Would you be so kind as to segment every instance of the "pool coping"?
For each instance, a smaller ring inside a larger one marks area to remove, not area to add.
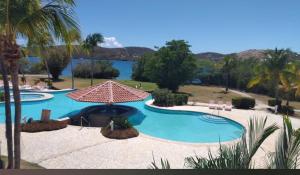
[[[169,143],[173,143],[186,145],[199,146],[212,146],[233,144],[239,142],[242,138],[242,136],[238,138],[234,139],[230,141],[210,142],[192,142],[178,141],[170,140],[162,138],[156,137],[146,134],[140,132],[141,135],[147,138],[165,142]],[[186,112],[193,112],[206,114],[211,115],[211,114],[204,112],[194,110],[190,110],[174,109],[167,107],[161,107],[153,105],[154,100],[153,99],[145,102],[145,107],[148,107],[156,109],[173,111]],[[244,133],[245,135],[247,132],[247,126],[240,122],[232,119],[228,117],[219,115],[219,116],[216,117],[224,118],[228,120],[232,121],[238,124],[242,127],[243,127]]]
[[[33,93],[29,92],[28,93],[26,92],[24,93],[20,93],[20,95],[41,95],[44,97],[40,98],[35,98],[31,99],[21,100],[21,103],[25,102],[29,102],[44,101],[49,100],[55,97],[54,96],[54,95],[47,93],[37,93],[31,92]],[[0,104],[4,104],[6,102],[2,101],[4,102],[0,102]],[[12,103],[14,103],[14,100],[11,100]],[[10,95],[12,96],[13,94],[11,93]]]

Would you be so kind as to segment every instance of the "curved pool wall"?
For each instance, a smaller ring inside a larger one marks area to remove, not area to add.
[[[157,111],[151,110],[145,106],[145,102],[151,99],[151,97],[149,97],[143,101],[122,103],[121,105],[131,106],[139,110],[129,117],[130,122],[143,134],[168,140],[193,143],[215,143],[234,140],[241,137],[244,132],[244,128],[239,124],[230,120],[225,120],[230,123],[210,123],[202,120],[205,113],[195,112],[190,112],[186,111],[178,112],[162,110]],[[54,98],[44,101],[26,102],[22,103],[22,117],[32,118],[37,120],[40,119],[42,109],[51,109],[51,119],[59,119],[64,118],[76,113],[80,112],[82,108],[99,104],[74,101],[66,96],[67,92],[59,92],[53,94]],[[0,103],[0,123],[4,123],[5,115],[4,105]]]
[[[43,101],[48,100],[54,98],[54,95],[47,93],[22,93],[24,92],[20,93],[21,101],[22,103],[25,102]],[[10,96],[11,94],[11,100],[12,104],[14,102],[13,95],[11,92]],[[5,102],[0,102],[0,104],[2,104]]]

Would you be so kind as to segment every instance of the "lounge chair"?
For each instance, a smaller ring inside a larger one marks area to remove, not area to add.
[[[232,109],[232,104],[228,101],[227,103],[226,101],[225,110],[226,111],[231,111]]]
[[[209,107],[208,105],[209,109],[216,109],[217,107],[217,105],[216,105],[214,100],[210,100],[209,103]]]
[[[223,110],[224,106],[223,102],[222,101],[218,101],[217,109],[219,110]]]

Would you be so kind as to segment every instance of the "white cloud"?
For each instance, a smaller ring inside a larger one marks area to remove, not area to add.
[[[101,44],[101,47],[110,48],[121,48],[124,46],[120,43],[119,43],[115,37],[104,37],[104,43]]]

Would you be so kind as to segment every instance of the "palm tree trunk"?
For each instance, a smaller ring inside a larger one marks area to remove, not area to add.
[[[15,60],[11,62],[11,74],[13,89],[14,102],[15,110],[15,117],[14,136],[14,150],[15,160],[14,158],[15,169],[20,169],[21,151],[20,143],[21,133],[21,105],[20,94],[18,76],[18,64],[16,60]]]
[[[12,169],[14,168],[13,149],[13,141],[12,128],[11,109],[10,92],[6,66],[4,64],[3,58],[0,58],[1,69],[2,71],[2,75],[4,86],[4,92],[5,110],[5,121],[7,145],[8,163],[7,167],[8,169]]]
[[[94,59],[92,56],[91,61],[91,86],[93,86],[94,72]]]
[[[225,92],[228,93],[229,87],[229,83],[230,75],[231,74],[227,73],[226,80],[226,87]]]
[[[74,82],[74,75],[73,64],[73,60],[72,56],[70,56],[71,64],[71,69],[72,83],[72,89],[76,88],[75,87]]]
[[[46,69],[47,73],[48,83],[47,81],[48,88],[52,88],[50,86],[50,74],[47,60],[48,59],[44,58],[44,62]]]

